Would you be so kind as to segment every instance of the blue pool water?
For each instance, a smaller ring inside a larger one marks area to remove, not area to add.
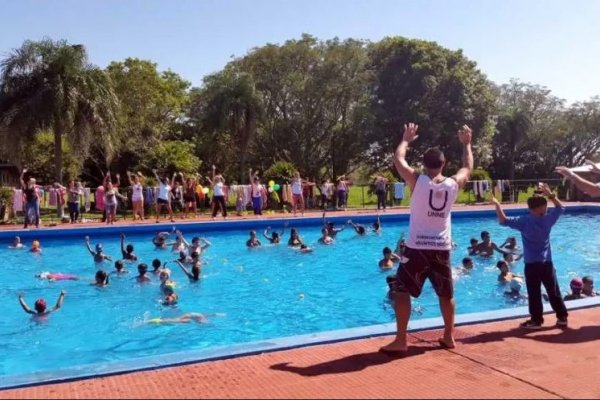
[[[173,274],[180,300],[177,308],[165,308],[159,304],[160,294],[156,277],[151,284],[140,285],[135,282],[136,268],[131,264],[129,277],[112,277],[108,288],[97,288],[90,285],[97,268],[84,246],[83,237],[71,232],[41,238],[44,253],[40,256],[2,246],[0,253],[3,264],[0,294],[4,300],[0,305],[0,377],[54,370],[91,363],[105,363],[142,357],[317,332],[393,322],[393,312],[385,300],[387,289],[385,276],[392,272],[381,272],[377,266],[384,245],[394,247],[401,233],[408,229],[406,217],[384,216],[382,234],[359,238],[349,229],[339,234],[335,246],[318,246],[319,230],[317,224],[299,227],[300,233],[316,249],[313,254],[301,255],[282,244],[250,250],[245,247],[248,229],[216,231],[208,225],[180,226],[188,240],[195,235],[207,237],[213,244],[206,254],[202,281],[193,285],[171,262]],[[561,217],[553,232],[554,256],[561,288],[565,291],[572,276],[588,274],[600,279],[600,218],[592,213],[572,211]],[[477,259],[474,272],[457,278],[455,290],[458,314],[523,306],[505,299],[498,284],[494,259]],[[499,225],[489,212],[476,217],[453,218],[453,237],[458,246],[451,259],[457,267],[465,254],[469,239],[484,230],[490,231],[493,240],[500,244],[512,231]],[[63,307],[44,322],[37,322],[22,311],[17,302],[17,293],[23,291],[30,306],[41,296],[52,306],[62,288],[68,291]],[[152,259],[171,260],[176,256],[168,250],[158,250],[151,244],[152,232],[128,234],[127,242],[135,244],[137,256],[150,265]],[[150,318],[178,316],[186,312],[220,313],[206,325],[188,324],[161,326],[142,324]],[[428,283],[422,296],[412,304],[420,311],[414,313],[413,318],[439,317],[437,298]],[[43,271],[72,273],[81,276],[81,281],[48,282],[36,279],[33,275]],[[92,234],[92,243],[103,242],[107,254],[119,257],[118,230],[110,236]],[[524,266],[518,263],[513,269],[521,274]],[[113,266],[107,263],[106,270],[113,270]]]

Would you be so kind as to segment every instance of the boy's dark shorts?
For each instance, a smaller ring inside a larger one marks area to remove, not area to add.
[[[425,280],[429,279],[435,291],[439,297],[449,298],[453,298],[453,284],[452,271],[450,261],[450,251],[444,250],[426,250],[412,249],[407,247],[403,255],[408,259],[405,263],[401,264],[398,270],[395,282],[392,284],[394,292],[405,292],[416,298],[420,296]]]

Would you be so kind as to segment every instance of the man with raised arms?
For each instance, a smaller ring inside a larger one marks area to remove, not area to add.
[[[404,127],[403,139],[396,150],[394,160],[396,168],[411,190],[409,236],[406,242],[405,257],[399,268],[392,290],[395,301],[395,310],[397,326],[397,332],[395,340],[379,350],[390,355],[404,355],[407,350],[406,332],[411,311],[411,296],[418,298],[426,279],[429,279],[438,296],[445,327],[443,337],[439,339],[439,344],[446,348],[455,348],[455,343],[453,335],[455,309],[450,251],[452,247],[451,230],[451,209],[457,198],[459,191],[467,182],[473,168],[473,157],[471,147],[472,131],[466,124],[457,133],[463,149],[462,166],[455,175],[449,178],[442,174],[446,161],[443,152],[436,148],[429,148],[423,155],[424,174],[417,173],[406,161],[406,154],[410,143],[417,139],[418,125],[411,123]]]
[[[580,190],[588,194],[593,197],[600,197],[600,183],[593,183],[581,177],[568,168],[563,166],[558,166],[560,167],[556,167],[556,171],[570,181]],[[597,164],[590,160],[586,160],[586,164],[591,166],[591,172],[595,173],[600,174],[600,168]]]

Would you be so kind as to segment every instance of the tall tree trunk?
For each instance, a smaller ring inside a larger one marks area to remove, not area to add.
[[[58,121],[54,125],[54,150],[55,172],[55,180],[62,184],[63,170],[62,140],[64,132],[64,128],[62,123],[59,118]]]

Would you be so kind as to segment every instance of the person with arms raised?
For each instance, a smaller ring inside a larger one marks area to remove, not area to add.
[[[462,168],[451,178],[442,175],[446,160],[442,151],[436,148],[430,148],[423,154],[424,175],[418,173],[406,162],[406,154],[410,143],[417,139],[418,125],[411,123],[404,127],[403,139],[396,150],[394,160],[395,167],[411,190],[409,234],[403,255],[404,259],[399,268],[391,289],[394,300],[397,328],[395,340],[379,350],[389,355],[405,355],[408,349],[406,333],[411,311],[411,296],[418,298],[426,279],[429,279],[439,298],[440,307],[444,322],[444,335],[439,340],[441,347],[454,348],[454,324],[455,308],[453,282],[450,252],[452,248],[451,229],[451,209],[457,198],[460,189],[464,187],[470,176],[473,166],[473,157],[471,147],[472,131],[466,124],[457,133],[463,149]]]

